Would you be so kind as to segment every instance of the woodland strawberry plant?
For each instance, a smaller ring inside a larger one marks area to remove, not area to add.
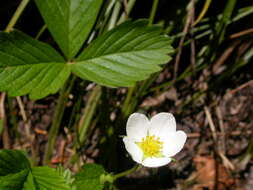
[[[247,177],[250,184],[251,169],[247,168],[251,163],[253,141],[248,143],[251,133],[252,95],[243,96],[243,91],[250,87],[252,75],[250,64],[253,58],[252,23],[253,6],[250,0],[241,1],[235,0],[217,2],[209,0],[201,1],[197,0],[168,2],[167,0],[32,0],[10,0],[0,5],[0,129],[0,152],[0,190],[63,190],[142,189],[141,185],[153,189],[192,189],[213,187],[223,185],[234,188],[243,189],[239,184],[243,184]],[[202,162],[197,163],[196,155],[204,161],[211,160],[216,167],[207,167],[208,172],[202,172]],[[220,171],[220,165],[224,166],[224,171],[231,170],[230,174],[214,176]],[[206,175],[217,181],[205,180]],[[236,167],[235,163],[241,163],[240,167]],[[133,175],[128,175],[141,169]],[[230,181],[231,177],[238,178]]]
[[[18,96],[29,95],[30,99],[37,100],[56,93],[61,89],[58,106],[64,105],[63,97],[77,77],[105,87],[131,87],[138,81],[145,80],[152,74],[161,70],[161,65],[166,63],[172,58],[168,55],[173,52],[170,38],[163,34],[160,26],[153,25],[147,20],[136,20],[124,19],[118,24],[106,26],[106,21],[101,19],[105,13],[100,11],[102,7],[110,12],[110,1],[96,0],[35,0],[36,5],[52,37],[57,44],[56,49],[47,43],[43,42],[28,35],[23,32],[12,27],[0,33],[0,92],[6,92],[8,96]],[[102,189],[106,183],[112,183],[114,179],[113,175],[106,173],[102,166],[94,164],[85,164],[74,177],[69,170],[61,168],[54,169],[47,166],[33,166],[24,152],[17,150],[0,150],[0,190],[38,190],[61,190]],[[45,165],[49,163],[55,142],[54,138],[60,126],[52,124],[44,160]],[[25,7],[28,2],[24,0],[17,11]],[[56,114],[62,115],[60,108]],[[85,140],[80,133],[81,141]],[[61,120],[59,116],[56,120]]]

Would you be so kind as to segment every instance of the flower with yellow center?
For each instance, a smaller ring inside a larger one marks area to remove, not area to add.
[[[135,113],[130,115],[129,119],[128,119],[126,128],[127,136],[123,138],[123,141],[127,150],[133,159],[133,160],[142,165],[148,167],[157,167],[165,165],[170,162],[172,157],[180,151],[183,147],[185,143],[186,139],[186,134],[182,131],[176,131],[176,123],[175,119],[173,115],[169,113],[160,113],[154,116],[150,120],[144,115],[139,113]]]

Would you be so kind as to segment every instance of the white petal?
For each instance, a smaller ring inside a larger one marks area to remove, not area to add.
[[[146,137],[147,135],[147,131],[150,125],[150,122],[147,117],[143,114],[138,113],[135,113],[131,114],[127,121],[126,130],[127,136],[131,138],[136,139],[139,141],[141,141],[141,139]]]
[[[156,137],[160,137],[161,139],[165,139],[168,137],[169,133],[177,131],[176,130],[176,123],[175,119],[173,115],[169,113],[168,113],[163,112],[156,115],[151,118],[151,125],[149,131],[149,135],[155,135]]]
[[[146,158],[142,163],[143,166],[150,167],[158,167],[163,166],[167,164],[171,161],[171,158],[167,157],[163,157],[165,158]]]
[[[186,141],[187,135],[182,131],[178,131],[174,133],[170,133],[168,139],[165,140],[163,146],[163,154],[167,157],[171,157],[180,152],[184,145]]]
[[[127,137],[125,137],[124,136],[123,141],[125,145],[126,150],[128,151],[132,158],[135,162],[140,163],[142,162],[143,154],[143,153],[140,148],[136,145],[134,140]]]

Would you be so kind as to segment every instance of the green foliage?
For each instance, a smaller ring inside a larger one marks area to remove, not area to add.
[[[23,185],[23,183],[25,183],[26,178],[29,171],[26,169],[24,170],[14,174],[10,174],[5,176],[0,176],[0,189],[3,190],[21,190]],[[27,188],[26,190],[28,190]]]
[[[101,36],[87,47],[81,54],[75,62],[67,63],[53,48],[46,44],[33,39],[19,31],[15,31],[9,33],[0,32],[0,91],[8,91],[9,95],[14,96],[21,96],[29,93],[31,99],[37,99],[42,98],[52,93],[56,93],[63,85],[70,75],[71,70],[77,75],[84,79],[90,80],[102,85],[111,87],[126,86],[132,86],[137,81],[146,79],[151,74],[160,70],[159,65],[167,62],[171,59],[167,54],[173,52],[173,48],[170,45],[171,41],[168,37],[160,35],[161,31],[160,27],[148,27],[146,21],[142,20],[134,22],[129,21],[124,23],[112,30]]]
[[[99,37],[84,50],[78,58],[76,63],[72,65],[73,72],[82,78],[93,81],[99,84],[111,87],[126,86],[133,86],[136,81],[143,80],[147,78],[151,74],[160,70],[161,69],[158,65],[166,63],[171,59],[167,54],[173,52],[173,48],[170,46],[171,40],[165,36],[160,35],[161,31],[160,27],[147,27],[147,21],[143,20],[133,22],[127,21],[114,29]]]
[[[18,173],[26,169],[30,170],[30,163],[27,159],[25,155],[20,151],[12,150],[0,150],[0,176],[6,176],[6,175]]]
[[[31,167],[29,162],[25,156],[21,151],[4,150],[0,150],[0,189],[3,190],[12,190],[21,189],[28,173]]]
[[[30,37],[18,31],[14,31],[9,34],[2,32],[0,34],[0,91],[7,91],[12,96],[20,96],[29,93],[31,99],[36,99],[44,97],[51,93],[55,93],[64,83],[70,74],[70,69],[67,64],[64,63],[64,60],[53,48],[46,44],[33,39]]]
[[[102,180],[101,179],[106,173],[103,167],[99,165],[95,164],[85,164],[80,172],[75,176],[75,180],[74,185],[75,183],[76,190],[84,190],[82,189],[89,190],[102,190],[104,186],[104,184]]]
[[[65,177],[55,170],[55,169],[47,167],[31,167],[31,166],[28,160],[25,156],[21,151],[13,150],[0,150],[0,189],[3,190],[69,190],[72,188],[65,181]]]
[[[47,167],[35,167],[34,169],[33,167],[31,173],[33,178],[36,185],[36,189],[55,190],[69,190],[71,189],[69,185],[67,185],[63,176],[58,173],[55,169]]]
[[[94,24],[99,11],[101,5],[103,1],[101,0],[35,0],[36,3],[52,35],[59,46],[64,53],[67,58],[70,59],[74,57],[80,49],[84,42],[87,38]]]

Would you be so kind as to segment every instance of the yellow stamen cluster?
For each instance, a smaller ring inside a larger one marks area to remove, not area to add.
[[[143,152],[143,160],[150,157],[163,157],[161,150],[162,150],[163,142],[161,142],[159,137],[157,138],[153,135],[154,136],[149,136],[149,135],[145,137],[147,138],[142,138],[142,141],[140,142],[136,142],[136,144],[140,147]]]

